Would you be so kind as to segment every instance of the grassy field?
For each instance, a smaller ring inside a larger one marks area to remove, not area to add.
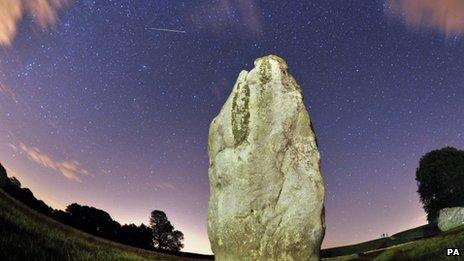
[[[163,253],[157,253],[127,246],[99,238],[93,236],[62,224],[50,218],[36,212],[32,210],[6,195],[0,189],[0,260],[117,260],[210,260],[214,257],[185,253],[181,253],[175,256]]]
[[[213,260],[212,256],[181,253],[175,255],[148,251],[119,244],[93,236],[62,224],[48,217],[34,211],[6,195],[0,189],[0,260]],[[322,250],[324,260],[447,260],[444,254],[445,248],[450,247],[459,248],[464,251],[464,227],[459,228],[445,233],[440,233],[435,227],[427,225],[402,232],[389,237],[354,245]],[[449,257],[448,260],[463,260],[455,257]]]
[[[389,237],[376,239],[371,241],[361,243],[347,246],[325,249],[321,250],[321,256],[326,258],[331,257],[343,256],[365,252],[382,248],[385,248],[416,240],[426,238],[437,235],[441,232],[439,230],[436,226],[430,225],[426,225],[407,230],[393,235]]]
[[[432,261],[447,260],[464,260],[460,257],[445,257],[445,248],[459,248],[464,255],[464,231],[464,227],[459,227],[459,228],[424,239],[414,241],[393,246],[378,250],[366,251],[359,251],[358,254],[352,254],[338,257],[322,259],[328,261],[335,260],[339,261],[352,260],[416,260],[424,261],[428,260]],[[409,231],[409,233],[420,233],[420,229],[415,231]]]

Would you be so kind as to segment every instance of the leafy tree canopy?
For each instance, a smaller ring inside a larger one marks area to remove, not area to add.
[[[446,147],[441,149],[432,151],[424,155],[420,160],[419,166],[416,171],[416,179],[418,186],[418,192],[429,222],[435,222],[441,209],[449,207],[464,207],[464,151],[451,147]]]
[[[173,226],[163,211],[155,210],[151,213],[150,221],[150,225],[152,229],[153,233],[153,239],[154,247],[158,249],[168,250],[175,251],[179,251],[183,246],[183,242],[184,236],[182,232],[175,230]]]
[[[8,178],[6,170],[3,166],[4,165],[0,164],[0,188],[3,188],[7,183],[8,182]]]
[[[121,225],[117,222],[113,220],[109,214],[103,210],[88,206],[80,205],[76,203],[70,204],[65,211],[53,209],[46,204],[41,200],[36,199],[32,192],[27,188],[22,188],[19,180],[14,177],[8,177],[5,169],[0,163],[0,189],[26,205],[63,223],[74,227],[88,233],[125,244],[150,250],[155,248],[171,251],[180,251],[183,247],[182,241],[184,236],[182,232],[175,230],[164,212],[156,210],[151,213],[149,227],[143,224],[136,226],[135,224]]]

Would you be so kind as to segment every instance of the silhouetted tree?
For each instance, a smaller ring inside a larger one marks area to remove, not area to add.
[[[137,227],[134,223],[129,225],[123,225],[120,230],[119,237],[118,241],[125,244],[146,249],[153,249],[152,236],[152,230],[148,227],[143,224]]]
[[[4,167],[0,163],[0,188],[12,197],[28,206],[61,222],[91,234],[132,246],[151,250],[155,247],[164,250],[179,251],[183,246],[182,242],[183,238],[182,232],[175,230],[167,218],[165,213],[161,211],[152,211],[150,222],[151,228],[143,224],[139,226],[133,224],[121,226],[118,222],[114,221],[108,213],[102,210],[93,207],[85,206],[74,203],[68,206],[65,211],[59,210],[55,210],[50,207],[41,200],[36,199],[31,191],[27,188],[21,188],[21,182],[15,177],[9,178]]]
[[[150,225],[153,233],[153,243],[155,248],[159,249],[175,251],[180,251],[183,247],[183,242],[184,236],[182,232],[175,230],[173,226],[163,211],[155,210],[151,213],[150,221]]]
[[[19,180],[15,177],[14,176],[10,178],[11,185],[15,186],[19,188],[21,188],[21,184]]]
[[[62,223],[69,225],[74,226],[74,225],[71,218],[70,214],[62,210],[54,209],[52,213],[52,217],[61,222]]]
[[[0,162],[0,188],[3,188],[8,182],[8,178],[6,170]]]
[[[21,183],[16,177],[12,177],[8,178],[5,168],[0,164],[0,178],[2,181],[2,189],[8,194],[17,200],[30,207],[31,208],[44,214],[49,215],[52,213],[53,209],[46,204],[41,200],[36,199],[32,192],[27,188],[21,188]]]
[[[429,222],[430,223],[436,222],[440,209],[451,207],[464,206],[464,151],[451,147],[446,147],[441,149],[432,151],[424,155],[420,160],[419,166],[416,172],[416,179],[418,186],[418,192]]]
[[[102,210],[87,206],[82,206],[76,203],[73,203],[66,208],[66,211],[70,216],[71,225],[89,233],[109,239],[117,239],[117,234],[121,227],[119,223],[113,220],[110,215],[106,212]]]

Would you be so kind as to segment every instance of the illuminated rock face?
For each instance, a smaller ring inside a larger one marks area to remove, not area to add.
[[[460,226],[464,225],[464,208],[462,207],[456,207],[452,208],[445,208],[440,210],[439,213],[438,222],[438,226],[441,231],[447,231]]]
[[[308,113],[304,105],[302,91],[294,79],[287,71],[287,65],[284,60],[272,55],[256,59],[254,70],[241,72],[231,94],[217,117],[212,121],[209,132],[208,148],[210,161],[209,170],[209,177],[211,193],[209,204],[208,223],[208,233],[212,248],[217,260],[318,260],[320,247],[325,232],[323,203],[324,199],[324,185],[320,170],[320,156]]]

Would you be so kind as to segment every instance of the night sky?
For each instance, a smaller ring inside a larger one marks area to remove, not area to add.
[[[461,36],[464,26],[458,22],[441,24],[442,11],[435,0],[427,0],[422,7],[407,5],[411,0],[383,1],[265,1],[228,0],[204,1],[79,1],[63,6],[55,4],[44,14],[31,7],[23,7],[22,16],[4,16],[23,0],[0,0],[0,114],[0,161],[6,165],[10,175],[14,175],[39,198],[57,209],[74,202],[104,209],[119,223],[148,223],[149,213],[156,208],[165,211],[175,227],[185,233],[185,251],[211,253],[206,231],[207,207],[209,195],[207,141],[209,123],[219,113],[241,69],[252,70],[254,58],[269,54],[279,55],[287,61],[290,72],[302,87],[321,150],[323,175],[326,185],[326,234],[323,247],[344,245],[378,238],[383,233],[391,234],[426,223],[416,190],[415,171],[420,157],[428,151],[446,146],[464,147],[464,40]],[[464,18],[464,6],[458,1],[446,0],[456,14]]]

